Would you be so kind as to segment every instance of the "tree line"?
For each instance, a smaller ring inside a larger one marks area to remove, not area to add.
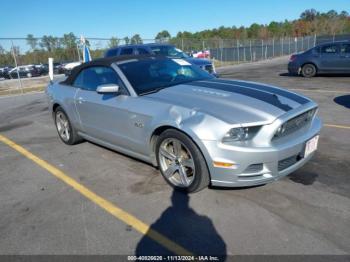
[[[47,63],[49,57],[53,57],[54,61],[63,62],[67,62],[78,61],[82,56],[80,39],[73,33],[64,34],[62,37],[55,37],[51,35],[45,35],[41,38],[37,38],[32,34],[28,34],[25,40],[27,47],[30,47],[25,52],[21,52],[21,46],[17,45],[11,46],[11,50],[5,50],[0,44],[0,66],[14,65],[14,60],[13,55],[15,55],[18,65]],[[122,41],[127,44],[142,44],[142,40],[140,34],[136,34],[130,38],[126,37],[120,39],[116,37],[112,37],[108,40],[106,45],[101,47],[93,47],[88,39],[85,40],[85,44],[90,47],[91,56],[94,58],[102,57],[106,49],[119,45]]]
[[[268,24],[260,24],[254,23],[247,27],[242,26],[238,27],[234,26],[230,27],[226,27],[222,26],[218,28],[210,29],[192,33],[187,31],[180,31],[173,38],[168,31],[164,30],[160,32],[156,35],[156,39],[160,41],[164,39],[169,39],[173,40],[180,39],[242,39],[262,39],[286,37],[300,37],[314,35],[325,35],[350,34],[350,17],[348,11],[342,11],[339,13],[333,9],[325,13],[319,12],[314,9],[308,9],[301,13],[299,18],[291,21],[287,20],[280,22],[273,21]]]
[[[168,31],[164,30],[158,33],[155,37],[155,41],[160,42],[169,42],[181,46],[184,40],[192,42],[191,46],[201,50],[200,41],[210,39],[216,41],[223,39],[262,39],[286,37],[298,37],[314,35],[325,35],[350,34],[350,18],[349,13],[345,11],[337,12],[333,10],[326,12],[319,12],[314,9],[308,9],[301,13],[300,18],[293,20],[286,20],[282,22],[273,21],[268,24],[260,24],[254,23],[248,27],[241,26],[223,27],[215,28],[192,33],[187,31],[181,31],[172,37]],[[77,61],[79,58],[79,38],[72,32],[59,37],[55,37],[51,35],[45,35],[40,38],[36,38],[32,34],[28,34],[25,40],[29,49],[22,53],[19,46],[13,46],[12,51],[16,56],[19,64],[47,63],[48,57],[52,57],[57,61]],[[93,58],[101,57],[106,49],[121,44],[142,44],[142,40],[140,34],[136,34],[130,38],[128,37],[121,38],[115,37],[111,37],[103,47],[91,46],[87,39],[86,44],[91,47],[90,50]],[[13,55],[11,51],[5,50],[0,44],[0,66],[7,65],[13,65]]]

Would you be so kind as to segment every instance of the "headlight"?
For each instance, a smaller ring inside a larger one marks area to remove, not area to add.
[[[286,124],[284,124],[278,128],[274,136],[276,137],[280,137],[281,136],[285,133],[286,128]]]
[[[317,108],[315,108],[313,109],[309,111],[308,110],[307,119],[308,121],[312,120],[312,119],[316,113],[317,112]]]
[[[225,135],[223,139],[222,138],[222,142],[226,143],[228,142],[245,141],[250,139],[253,138],[260,128],[260,126],[256,126],[252,127],[239,127],[230,129]]]

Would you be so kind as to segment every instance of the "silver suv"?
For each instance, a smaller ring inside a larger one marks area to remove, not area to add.
[[[146,54],[163,55],[172,58],[180,58],[185,60],[194,65],[198,66],[209,73],[217,77],[215,69],[211,61],[207,59],[193,58],[189,56],[184,52],[173,45],[168,44],[154,43],[149,44],[124,45],[111,48],[112,49],[107,50],[104,57],[109,57],[125,55],[141,55]]]

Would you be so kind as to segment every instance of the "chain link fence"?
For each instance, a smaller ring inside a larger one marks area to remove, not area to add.
[[[220,61],[237,63],[269,59],[275,57],[288,55],[306,50],[320,43],[342,40],[350,40],[350,35],[320,36],[293,37],[285,37],[281,38],[244,40],[238,39],[170,39],[169,42],[189,54],[195,52],[206,50],[210,50],[210,58]],[[68,40],[61,38],[46,39],[40,38],[30,41],[25,38],[0,38],[0,67],[11,66],[15,66],[15,57],[18,65],[41,64],[47,63],[49,57],[53,57],[55,62],[65,63],[70,62],[82,60],[82,52],[79,43],[79,39]],[[103,56],[105,51],[112,46],[118,45],[131,44],[123,39],[86,38],[90,49],[92,58],[95,59]],[[140,39],[137,43],[151,43],[156,42],[156,39]]]
[[[316,42],[316,36],[308,36],[306,37],[302,37],[290,38],[292,37],[253,40],[215,39],[197,40],[185,39],[175,42],[175,45],[186,52],[191,52],[201,50],[210,50],[210,54],[211,58],[222,62],[230,62],[237,63],[258,61],[280,56],[288,55],[308,49],[314,46]]]
[[[276,57],[289,55],[306,50],[321,43],[350,39],[350,35],[315,36],[295,37],[287,37],[267,39],[221,39],[217,38],[209,39],[184,39],[174,38],[167,41],[189,54],[191,54],[202,51],[210,51],[210,57],[217,66],[264,60]],[[54,58],[54,62],[61,64],[78,61],[82,61],[82,49],[80,45],[80,39],[73,37],[58,38],[53,37],[25,39],[24,38],[0,38],[0,93],[9,88],[9,86],[5,72],[17,66],[32,65],[39,66],[46,66],[49,57]],[[90,49],[92,59],[103,57],[105,51],[114,46],[118,45],[148,43],[155,43],[156,39],[122,39],[92,38],[85,38]],[[39,76],[46,76],[44,81],[48,82],[47,71],[45,71]],[[22,88],[23,84],[20,80],[18,84]],[[62,71],[56,70],[56,74],[62,73]],[[9,78],[17,78],[15,74]],[[26,76],[19,75],[21,78]]]
[[[306,50],[321,43],[350,39],[350,35],[319,36],[294,37],[286,37],[280,38],[244,40],[238,39],[170,39],[169,42],[185,52],[190,53],[206,50],[210,50],[210,57],[215,60],[240,63],[245,62],[262,60],[280,56],[288,55]],[[36,38],[30,41],[25,38],[0,38],[0,67],[11,66],[15,66],[14,56],[18,65],[47,63],[49,57],[53,57],[56,62],[64,63],[82,60],[82,52],[79,43],[79,39],[72,39],[54,38],[50,39]],[[130,44],[130,41],[126,41],[122,39],[92,38],[86,38],[93,59],[103,57],[105,51],[112,46],[119,45]],[[139,39],[137,43],[151,43],[156,42],[156,39]]]

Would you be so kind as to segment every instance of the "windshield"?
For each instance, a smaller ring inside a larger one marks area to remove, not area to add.
[[[162,55],[173,58],[187,58],[190,57],[181,50],[173,46],[150,46],[151,50],[157,55]]]
[[[213,78],[214,77],[198,67],[194,66],[182,59],[156,58],[148,58],[150,59],[138,60],[134,59],[129,62],[123,62],[118,65],[138,95],[143,95],[149,93],[156,92],[164,88],[175,85],[188,82]]]

